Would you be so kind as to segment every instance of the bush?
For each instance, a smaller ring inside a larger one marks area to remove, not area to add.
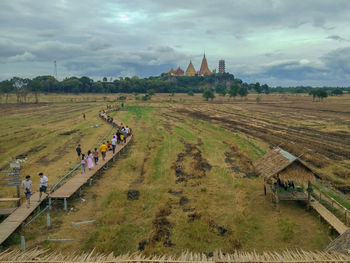
[[[121,96],[117,98],[119,99],[118,100],[122,101],[126,100],[126,97],[125,96]]]
[[[150,100],[151,98],[152,97],[148,94],[145,95],[141,97],[143,98],[140,98],[144,101]]]

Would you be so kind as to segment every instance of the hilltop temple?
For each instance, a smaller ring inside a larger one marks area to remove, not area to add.
[[[208,65],[206,58],[204,53],[200,69],[198,72],[196,72],[191,60],[187,68],[186,72],[186,76],[193,76],[197,75],[202,76],[210,75],[213,73],[209,70]],[[182,70],[179,66],[175,71],[172,67],[168,72],[168,75],[175,76],[184,76],[184,70]]]

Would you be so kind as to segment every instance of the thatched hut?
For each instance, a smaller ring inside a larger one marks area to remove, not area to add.
[[[254,162],[253,165],[258,175],[264,178],[264,191],[265,195],[268,188],[276,200],[277,209],[279,200],[302,200],[310,202],[311,183],[317,175],[308,165],[297,157],[278,147],[276,147],[261,158]]]
[[[329,252],[337,252],[350,255],[350,229],[349,229],[346,231],[334,240],[327,246],[326,251]]]

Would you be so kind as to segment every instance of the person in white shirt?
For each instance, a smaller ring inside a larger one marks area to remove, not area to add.
[[[40,179],[40,193],[38,202],[40,202],[42,195],[43,191],[45,193],[47,192],[47,188],[48,178],[41,172],[39,173]]]
[[[114,134],[111,140],[112,147],[113,153],[114,155],[115,151],[117,142],[116,134],[115,136]]]
[[[25,180],[23,180],[21,185],[24,190],[24,193],[27,200],[27,208],[30,208],[30,201],[32,186],[32,180],[31,182],[30,177],[28,174],[25,178]]]

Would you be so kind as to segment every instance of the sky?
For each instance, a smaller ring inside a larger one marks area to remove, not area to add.
[[[272,86],[295,86],[300,85],[323,86],[350,86],[350,0],[344,0],[175,0],[160,0],[156,1],[134,0],[1,0],[0,4],[0,81],[15,76],[31,78],[40,75],[54,75],[54,61],[56,61],[58,80],[72,76],[87,76],[97,80],[107,77],[112,79],[135,75],[141,77],[156,76],[180,65],[185,71],[191,59],[196,70],[198,70],[205,51],[210,69],[217,69],[219,59],[224,59],[226,63],[226,70],[246,82],[258,82]]]

